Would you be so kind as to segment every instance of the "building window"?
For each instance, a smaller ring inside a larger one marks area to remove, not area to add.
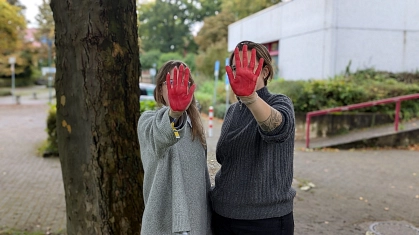
[[[271,42],[263,44],[268,50],[271,56],[274,56],[279,54],[279,42],[277,41],[273,41],[275,42]]]
[[[275,42],[271,42],[263,44],[268,50],[272,58],[274,73],[274,79],[278,78],[279,74],[278,75],[279,69],[278,70],[279,66],[279,41],[273,41]]]

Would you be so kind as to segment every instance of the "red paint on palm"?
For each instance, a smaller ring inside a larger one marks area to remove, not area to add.
[[[189,77],[190,71],[188,67],[185,69],[183,65],[181,65],[178,70],[175,66],[173,73],[173,77],[171,80],[171,75],[168,73],[166,76],[166,83],[168,91],[168,96],[170,104],[170,108],[174,111],[185,111],[188,107],[191,102],[194,92],[196,86],[194,84],[190,87],[188,86],[189,82]]]
[[[230,66],[226,66],[226,70],[233,92],[238,96],[249,96],[255,91],[256,85],[257,80],[261,72],[264,60],[263,58],[260,58],[258,66],[255,72],[254,72],[256,57],[256,50],[252,48],[250,63],[248,63],[247,46],[248,45],[244,45],[242,49],[243,60],[242,63],[239,54],[239,50],[236,46],[234,53],[235,65],[236,67],[235,76]]]

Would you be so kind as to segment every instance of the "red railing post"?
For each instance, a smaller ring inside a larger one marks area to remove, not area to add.
[[[396,133],[398,130],[399,121],[399,117],[401,102],[399,99],[396,103],[395,114],[395,124],[394,122],[395,128]]]
[[[308,112],[306,115],[306,129],[305,127],[306,131],[306,148],[309,148],[310,130],[310,115]]]

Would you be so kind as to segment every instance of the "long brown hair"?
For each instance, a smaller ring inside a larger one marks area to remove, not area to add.
[[[259,61],[260,57],[264,59],[263,69],[265,66],[267,67],[269,72],[268,74],[269,75],[264,78],[264,83],[266,87],[268,80],[272,80],[273,76],[273,70],[272,59],[267,49],[264,45],[250,41],[243,41],[239,43],[238,43],[236,47],[238,47],[239,51],[242,51],[243,45],[247,45],[248,51],[251,51],[254,47],[256,50],[256,61]],[[231,53],[229,61],[231,66],[234,58],[234,53],[235,52]]]
[[[166,76],[174,67],[178,67],[181,65],[188,67],[184,62],[175,60],[170,60],[163,65],[159,70],[156,76],[156,87],[154,91],[154,98],[158,106],[167,105],[163,97],[162,92],[162,85],[166,80]],[[206,140],[203,125],[201,119],[200,114],[196,106],[196,101],[193,95],[192,100],[190,105],[186,111],[191,120],[192,126],[194,128],[191,128],[193,139],[198,138],[206,150],[207,145],[206,144]],[[191,83],[191,85],[195,83],[192,76],[190,72],[189,76],[189,80]]]

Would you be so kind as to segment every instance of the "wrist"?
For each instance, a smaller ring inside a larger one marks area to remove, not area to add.
[[[254,93],[248,96],[241,96],[239,97],[242,103],[246,105],[249,105],[254,103],[258,98],[259,97],[257,93],[255,91]]]

